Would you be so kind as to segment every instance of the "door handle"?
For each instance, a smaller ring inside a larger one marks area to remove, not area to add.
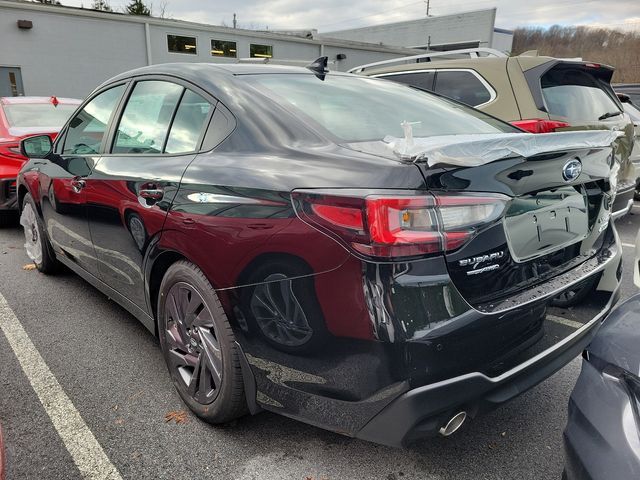
[[[80,193],[82,189],[86,186],[86,182],[85,181],[82,177],[76,176],[71,180],[71,184],[72,190],[76,193]]]

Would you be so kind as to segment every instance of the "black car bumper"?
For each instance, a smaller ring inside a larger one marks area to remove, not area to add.
[[[617,289],[610,297],[603,309],[591,320],[555,346],[524,363],[494,378],[476,372],[413,389],[405,393],[391,403],[355,435],[359,438],[392,446],[402,446],[420,438],[436,434],[443,425],[456,413],[463,411],[472,417],[491,410],[533,387],[560,369],[581,353],[594,337],[603,319],[617,300],[619,295]]]
[[[0,211],[5,210],[11,210],[9,211],[17,210],[18,206],[17,204],[16,183],[16,179],[0,179]]]

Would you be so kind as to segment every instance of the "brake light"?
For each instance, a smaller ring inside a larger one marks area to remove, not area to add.
[[[526,120],[513,121],[511,124],[524,130],[531,133],[551,133],[555,131],[560,128],[570,127],[569,123],[561,121],[540,119],[528,119]]]
[[[299,218],[313,227],[329,235],[358,254],[371,258],[394,259],[443,253],[459,249],[474,237],[479,230],[491,224],[502,216],[508,197],[502,195],[480,194],[466,194],[380,195],[344,196],[330,192],[295,191],[292,195],[294,207]]]

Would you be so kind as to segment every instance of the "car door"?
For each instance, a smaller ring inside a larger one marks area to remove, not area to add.
[[[198,93],[182,84],[156,77],[140,79],[130,86],[127,100],[120,109],[110,135],[110,148],[101,158],[86,180],[87,205],[91,235],[96,252],[101,280],[143,310],[148,312],[144,286],[143,262],[150,243],[161,233],[168,210],[177,191],[183,172],[193,159],[201,144],[204,130],[210,120],[214,107],[203,92]]]
[[[40,203],[43,217],[51,243],[56,252],[90,273],[97,275],[97,262],[90,235],[87,219],[85,182],[98,160],[103,147],[109,123],[125,91],[125,84],[120,84],[97,93],[79,110],[67,124],[56,145],[56,153],[51,159],[42,161],[39,167],[39,181]]]

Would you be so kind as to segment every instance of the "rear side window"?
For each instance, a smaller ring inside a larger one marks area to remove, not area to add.
[[[383,75],[378,78],[380,78],[410,85],[424,90],[433,91],[433,86],[435,75],[433,71],[429,72],[414,72],[397,74],[387,75]]]
[[[166,139],[170,124],[184,88],[176,84],[162,81],[142,81],[136,84],[124,110],[118,127],[112,153],[161,153]]]
[[[196,150],[212,105],[201,96],[189,90],[187,90],[183,96],[171,127],[165,150],[166,153],[174,154],[192,152]]]
[[[456,71],[438,70],[436,77],[435,92],[466,104],[473,107],[489,102],[492,98],[492,94],[482,81],[474,73],[467,71]]]
[[[66,135],[63,150],[63,154],[67,154],[90,155],[99,153],[101,144],[107,128],[108,123],[125,89],[125,85],[119,85],[99,94],[88,103],[70,122]]]
[[[541,79],[542,92],[547,110],[550,115],[564,119],[570,123],[595,122],[602,120],[609,114],[620,112],[619,107],[605,89],[606,84],[585,71],[577,69],[553,68],[543,75]]]

